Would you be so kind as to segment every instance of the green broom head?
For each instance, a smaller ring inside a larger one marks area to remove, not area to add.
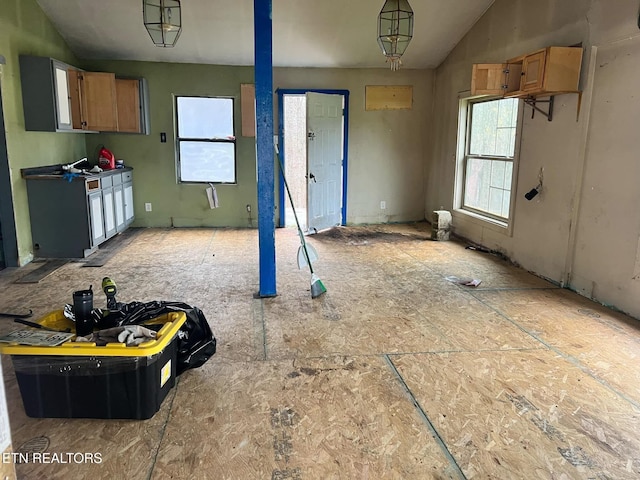
[[[323,284],[319,277],[313,272],[311,279],[311,294],[312,300],[327,292],[326,288]]]

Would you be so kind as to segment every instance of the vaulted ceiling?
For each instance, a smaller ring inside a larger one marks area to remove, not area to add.
[[[253,65],[253,0],[182,0],[183,30],[175,48],[158,48],[153,45],[143,25],[141,0],[37,0],[41,7],[79,58],[156,61],[234,65]],[[378,14],[385,0],[273,0],[273,62],[275,66],[314,67],[388,67],[376,42]],[[436,67],[440,63],[493,2],[493,0],[409,0],[414,12],[414,36],[403,58],[403,68],[416,69]]]

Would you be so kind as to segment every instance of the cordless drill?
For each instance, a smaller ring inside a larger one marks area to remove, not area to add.
[[[108,277],[104,277],[102,281],[102,288],[106,296],[107,300],[107,310],[114,311],[118,310],[118,303],[116,299],[117,288],[114,281]]]

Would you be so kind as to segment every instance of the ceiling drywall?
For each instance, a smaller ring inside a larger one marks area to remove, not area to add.
[[[36,0],[79,58],[178,62],[233,65],[253,65],[253,0],[182,0],[183,30],[175,48],[158,48],[153,45],[143,25],[141,0]],[[273,62],[275,66],[316,67],[386,67],[385,60],[376,42],[377,30],[377,16],[385,0],[273,0]],[[403,58],[403,68],[418,69],[436,67],[493,2],[493,0],[409,0],[414,12],[414,36]]]

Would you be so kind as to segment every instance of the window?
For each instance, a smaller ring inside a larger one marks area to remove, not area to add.
[[[519,99],[501,99],[485,101],[466,101],[466,123],[464,153],[458,174],[463,175],[461,198],[458,202],[461,208],[502,224],[508,223],[511,204],[514,163],[516,159],[516,143],[520,105]]]
[[[230,98],[192,97],[178,96],[176,100],[177,128],[178,177],[180,182],[210,183],[236,183],[236,150],[234,130],[234,101]]]

